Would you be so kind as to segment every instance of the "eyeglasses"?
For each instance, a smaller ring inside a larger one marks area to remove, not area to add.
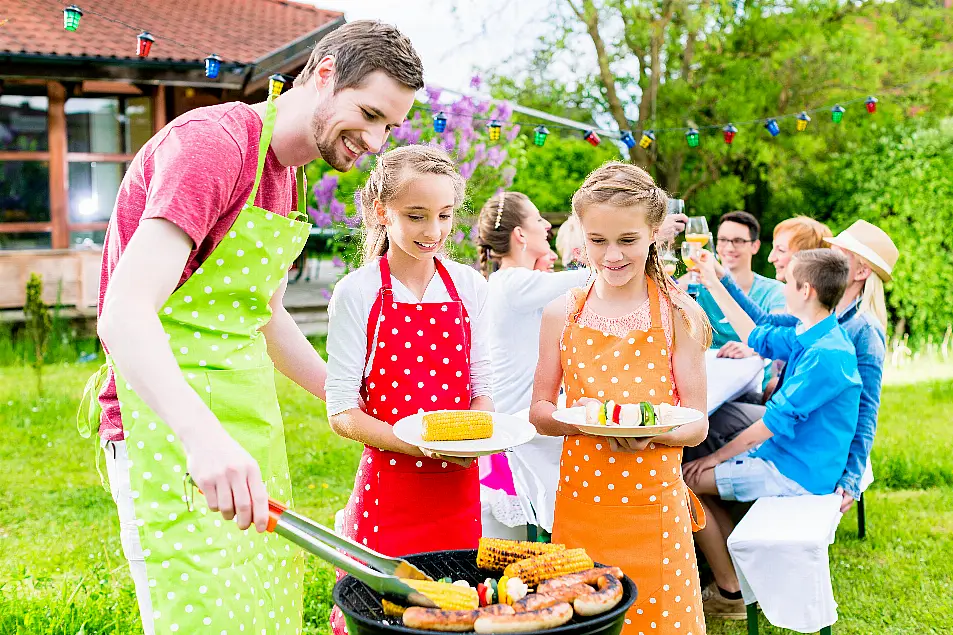
[[[754,240],[739,238],[730,239],[726,238],[720,238],[720,237],[716,239],[718,244],[730,245],[736,249],[748,244],[755,242]]]

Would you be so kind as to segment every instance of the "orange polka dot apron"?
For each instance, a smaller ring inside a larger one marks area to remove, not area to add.
[[[368,361],[373,354],[372,367],[361,388],[367,414],[391,424],[412,414],[443,409],[469,409],[471,396],[470,373],[471,322],[449,273],[439,259],[435,259],[436,270],[451,298],[449,302],[403,303],[394,300],[387,256],[380,259],[382,285],[368,318]],[[427,551],[476,548],[482,531],[478,465],[475,461],[468,469],[452,463],[365,447],[355,479],[355,486],[345,511],[344,535],[391,557]],[[331,620],[335,633],[344,633],[344,618],[335,607]]]
[[[580,435],[565,437],[556,498],[553,541],[586,549],[595,561],[620,567],[638,586],[638,599],[626,616],[625,635],[704,635],[705,628],[692,533],[700,527],[693,515],[701,508],[681,477],[682,448],[652,443],[639,453],[612,452],[604,438]],[[584,397],[628,403],[673,403],[674,391],[657,287],[648,279],[651,325],[649,331],[633,331],[620,338],[577,323],[592,286],[574,291],[574,305],[561,340],[561,361],[568,404]]]

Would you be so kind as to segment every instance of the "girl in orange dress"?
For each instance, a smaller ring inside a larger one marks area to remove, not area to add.
[[[557,492],[553,541],[586,549],[596,562],[619,566],[638,586],[638,599],[626,617],[625,635],[702,635],[706,632],[692,532],[704,526],[703,511],[681,477],[682,448],[699,444],[707,435],[707,418],[650,439],[621,439],[581,435],[577,429],[552,419],[560,386],[564,384],[569,404],[584,405],[588,400],[681,405],[707,412],[704,352],[710,344],[711,328],[699,306],[664,276],[654,241],[666,213],[666,195],[643,169],[620,162],[609,162],[591,174],[573,197],[573,212],[582,224],[589,267],[597,274],[593,282],[554,301],[544,311],[531,417],[540,434],[565,437]]]

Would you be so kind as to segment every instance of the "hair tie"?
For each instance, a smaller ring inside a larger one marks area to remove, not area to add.
[[[502,218],[503,211],[505,199],[505,190],[500,195],[500,199],[498,203],[497,209],[497,213],[494,226],[494,230],[498,230],[500,226]]]

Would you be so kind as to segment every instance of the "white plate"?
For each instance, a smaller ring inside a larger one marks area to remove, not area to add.
[[[493,418],[493,435],[488,439],[453,441],[423,441],[422,436],[422,418],[425,413],[418,413],[399,420],[393,427],[395,435],[401,440],[409,444],[447,456],[461,458],[479,457],[498,453],[523,444],[533,439],[537,430],[528,420],[501,413],[491,413]],[[437,412],[457,412],[446,410]]]
[[[702,413],[694,409],[682,407],[672,407],[669,411],[670,423],[664,425],[648,426],[592,425],[586,423],[585,407],[580,406],[570,408],[558,409],[553,414],[553,419],[574,426],[584,433],[597,436],[637,438],[642,437],[652,437],[669,432],[689,423],[699,420],[703,417]]]

